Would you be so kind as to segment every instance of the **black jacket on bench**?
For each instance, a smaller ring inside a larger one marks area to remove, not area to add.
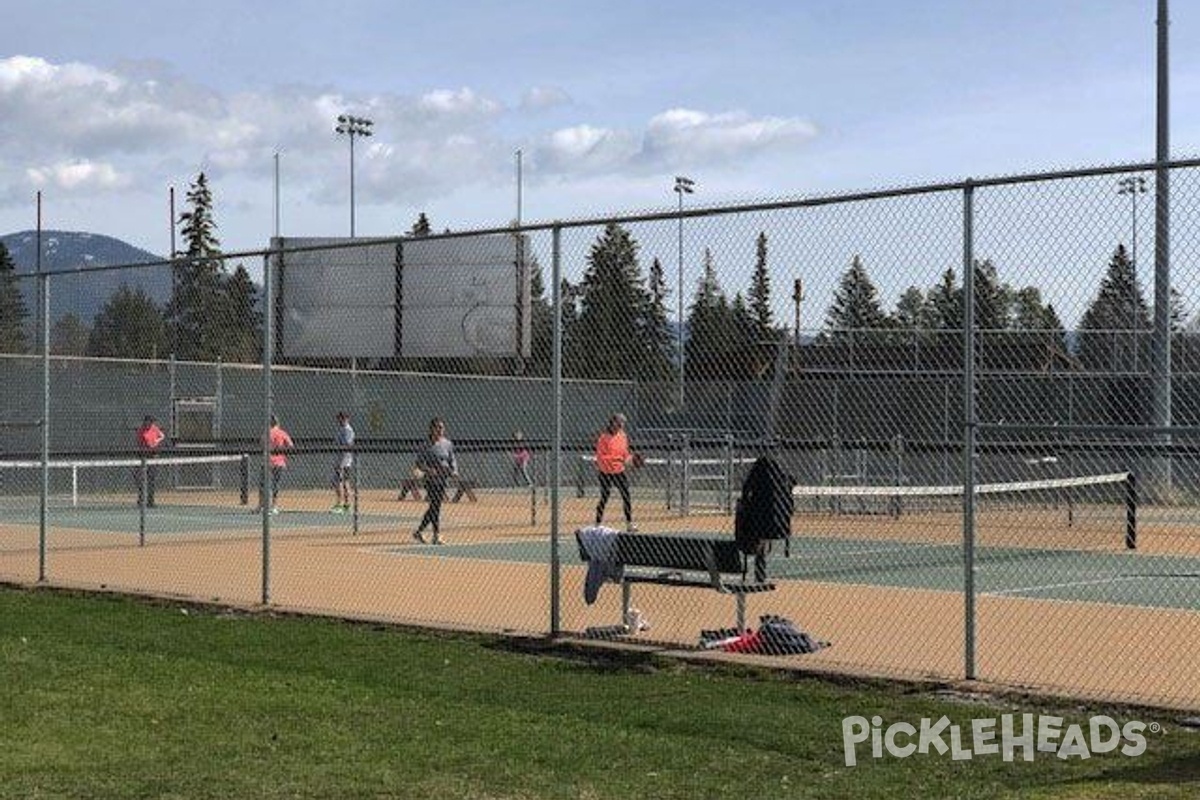
[[[791,535],[791,520],[794,508],[794,499],[792,493],[794,482],[773,457],[763,455],[753,464],[743,484],[735,515],[735,538],[742,553],[751,554],[759,552],[759,545],[763,540],[788,539]]]

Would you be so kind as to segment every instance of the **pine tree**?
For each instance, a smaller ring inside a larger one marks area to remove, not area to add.
[[[688,327],[689,334],[685,346],[685,375],[688,381],[744,380],[754,377],[761,365],[755,334],[755,322],[745,300],[739,293],[731,304],[719,283],[712,252],[707,248],[704,253],[702,274],[690,308]]]
[[[135,290],[123,285],[114,294],[95,317],[86,350],[88,356],[146,359],[162,358],[166,355],[167,335],[163,316],[151,298],[140,288]]]
[[[260,359],[263,323],[262,316],[257,309],[257,290],[243,266],[238,266],[232,275],[228,273],[216,234],[212,195],[205,174],[200,173],[187,194],[188,210],[180,214],[179,221],[185,247],[175,268],[173,295],[165,312],[170,352],[182,360],[252,362]]]
[[[859,255],[855,255],[848,270],[844,273],[834,294],[833,302],[827,312],[826,328],[835,340],[854,336],[854,331],[887,329],[889,325],[888,317],[881,308],[877,289],[869,277]]]
[[[431,233],[431,226],[429,220],[424,212],[420,212],[409,231],[408,235],[414,237],[428,237]]]
[[[897,302],[893,319],[895,327],[904,330],[918,332],[928,327],[929,319],[929,313],[925,294],[918,287],[910,286],[901,295]]]
[[[756,260],[750,288],[748,292],[750,314],[754,324],[756,338],[761,341],[774,339],[776,335],[771,308],[770,288],[770,278],[768,268],[768,246],[766,232],[759,232],[756,243]]]
[[[219,243],[215,234],[216,224],[213,218],[213,202],[205,174],[201,172],[187,193],[187,203],[191,209],[180,214],[179,221],[185,246],[181,262],[176,264],[173,294],[166,311],[171,352],[180,359],[214,361],[222,356],[224,332],[230,321],[223,317],[228,308],[223,295]]]
[[[995,265],[990,260],[985,259],[974,262],[974,303],[975,307],[974,324],[977,331],[999,331],[1008,327],[1009,309],[1011,302],[1011,290],[1007,286],[1000,283]]]
[[[668,321],[667,300],[669,296],[664,270],[659,258],[654,258],[649,269],[648,285],[650,300],[648,311],[648,337],[651,353],[657,352],[664,356],[663,367],[669,369],[669,364],[675,360],[676,343]]]
[[[531,315],[530,326],[531,344],[528,374],[544,378],[550,376],[553,356],[553,310],[550,300],[545,296],[546,290],[543,274],[538,259],[534,255],[530,260],[530,273]]]
[[[689,381],[715,380],[720,373],[720,358],[721,344],[728,315],[728,302],[718,282],[712,252],[706,248],[702,263],[702,274],[689,307],[684,355],[685,375]]]
[[[1177,333],[1183,331],[1186,324],[1188,313],[1182,294],[1172,285],[1169,289],[1169,326],[1172,333]]]
[[[256,362],[261,360],[263,332],[263,315],[258,309],[257,301],[258,291],[244,266],[238,264],[233,274],[224,280],[224,292],[226,304],[225,317],[230,321],[222,356],[226,360],[236,362]]]
[[[926,306],[931,327],[940,331],[955,330],[961,331],[963,326],[962,291],[958,285],[955,270],[947,269],[943,274],[940,283],[930,289],[926,297]]]
[[[6,246],[0,241],[0,352],[13,353],[23,353],[27,351],[27,339],[24,325],[29,313],[15,277],[16,270],[15,265]]]
[[[657,352],[652,338],[651,299],[638,263],[638,245],[626,228],[611,222],[589,252],[588,265],[579,288],[580,311],[578,320],[574,325],[575,351],[585,377],[596,379],[633,379],[656,380],[670,372],[665,353]]]
[[[1136,277],[1135,269],[1124,246],[1118,245],[1111,259],[1096,296],[1081,319],[1078,341],[1078,357],[1084,369],[1108,371],[1113,370],[1134,369],[1141,359],[1138,350],[1138,332],[1150,329],[1151,323],[1146,303]]]
[[[77,356],[85,355],[90,334],[90,328],[82,322],[75,313],[67,313],[52,324],[50,335],[50,352],[56,355]]]
[[[585,377],[584,371],[585,365],[583,355],[587,348],[587,343],[581,341],[577,331],[579,316],[579,289],[571,284],[567,278],[561,278],[560,283],[560,310],[563,347],[563,361],[562,368],[563,376],[575,378]]]

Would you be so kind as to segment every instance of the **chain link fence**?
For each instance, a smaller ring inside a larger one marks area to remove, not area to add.
[[[1200,361],[1196,162],[1177,162],[1168,170],[1145,165],[725,207],[395,239],[275,241],[267,251],[12,278],[29,314],[0,366],[7,397],[0,425],[0,577],[478,630],[629,639],[677,649],[727,648],[799,668],[923,679],[976,681],[1098,698],[1200,709],[1190,658],[1200,638],[1199,450]],[[792,538],[734,555],[735,511],[757,461],[766,454],[789,476]],[[802,656],[761,647],[741,629],[762,629],[781,616],[828,646]],[[599,474],[597,438],[620,413],[634,457]],[[595,583],[609,545],[627,567],[624,583]],[[134,436],[148,415],[164,429],[166,445],[149,453]],[[1155,218],[1156,187],[1170,177],[1169,228]],[[454,447],[429,453],[435,417]],[[1147,180],[1146,197],[1120,191],[1130,176]],[[340,436],[337,413],[347,413],[355,439]],[[611,538],[594,550],[597,522]],[[272,416],[289,436],[270,435]]]

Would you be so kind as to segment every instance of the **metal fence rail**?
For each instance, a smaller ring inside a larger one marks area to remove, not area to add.
[[[414,237],[279,241],[264,250],[16,277],[30,311],[26,351],[0,355],[6,402],[0,425],[0,460],[44,464],[41,481],[4,482],[0,578],[128,589],[452,627],[574,635],[624,624],[614,594],[588,604],[572,532],[597,522],[626,527],[621,486],[600,507],[595,442],[614,413],[626,415],[629,442],[647,463],[627,472],[631,524],[642,532],[687,538],[730,537],[742,480],[757,457],[772,453],[799,486],[791,543],[767,557],[775,589],[745,599],[750,614],[783,613],[835,646],[795,662],[882,675],[975,679],[1080,695],[1200,709],[1200,691],[1187,680],[1200,634],[1200,529],[1193,520],[1200,501],[1200,160],[1094,168],[738,205],[673,210]],[[252,452],[250,485],[278,481],[280,514],[231,508],[218,515],[184,514],[185,496],[136,520],[128,513],[89,517],[48,503],[52,461],[133,455],[133,431],[145,413],[158,416],[180,454]],[[647,586],[631,638],[693,648],[728,612],[717,593]],[[253,275],[252,296],[222,295],[188,318],[180,277],[205,264],[226,282],[240,266]],[[1170,171],[1171,247],[1119,189],[1124,178],[1154,179]],[[121,296],[121,313],[79,320],[89,336],[72,350],[48,330],[97,295],[115,304],[115,286],[146,287]],[[435,416],[458,447],[454,476],[441,486],[420,455]],[[1136,485],[1136,543],[1128,535],[1130,497],[1091,483],[1116,474]],[[334,414],[348,412],[357,437],[353,447],[336,447]],[[990,497],[992,485],[1041,487],[1020,504]],[[281,452],[267,439],[275,415],[295,443]],[[343,475],[354,484],[353,514],[334,498]],[[433,523],[446,543],[434,548],[411,537]],[[1154,304],[1162,280],[1171,286],[1169,314]],[[106,324],[140,317],[153,323],[142,330]]]

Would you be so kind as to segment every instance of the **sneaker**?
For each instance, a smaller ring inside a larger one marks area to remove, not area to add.
[[[270,514],[273,515],[278,515],[280,512],[279,508],[275,506],[273,506],[270,510]]]
[[[336,514],[341,514],[345,512],[345,506],[340,504],[336,504],[331,507],[330,512]]]
[[[416,541],[422,544],[426,544],[426,540],[423,535],[420,531],[417,531],[412,534],[412,538]]]
[[[439,536],[441,535],[435,535],[432,540],[432,544],[437,545],[443,545],[446,543],[444,539]]]
[[[631,521],[627,525],[627,532],[634,533],[638,532],[638,526]]]

